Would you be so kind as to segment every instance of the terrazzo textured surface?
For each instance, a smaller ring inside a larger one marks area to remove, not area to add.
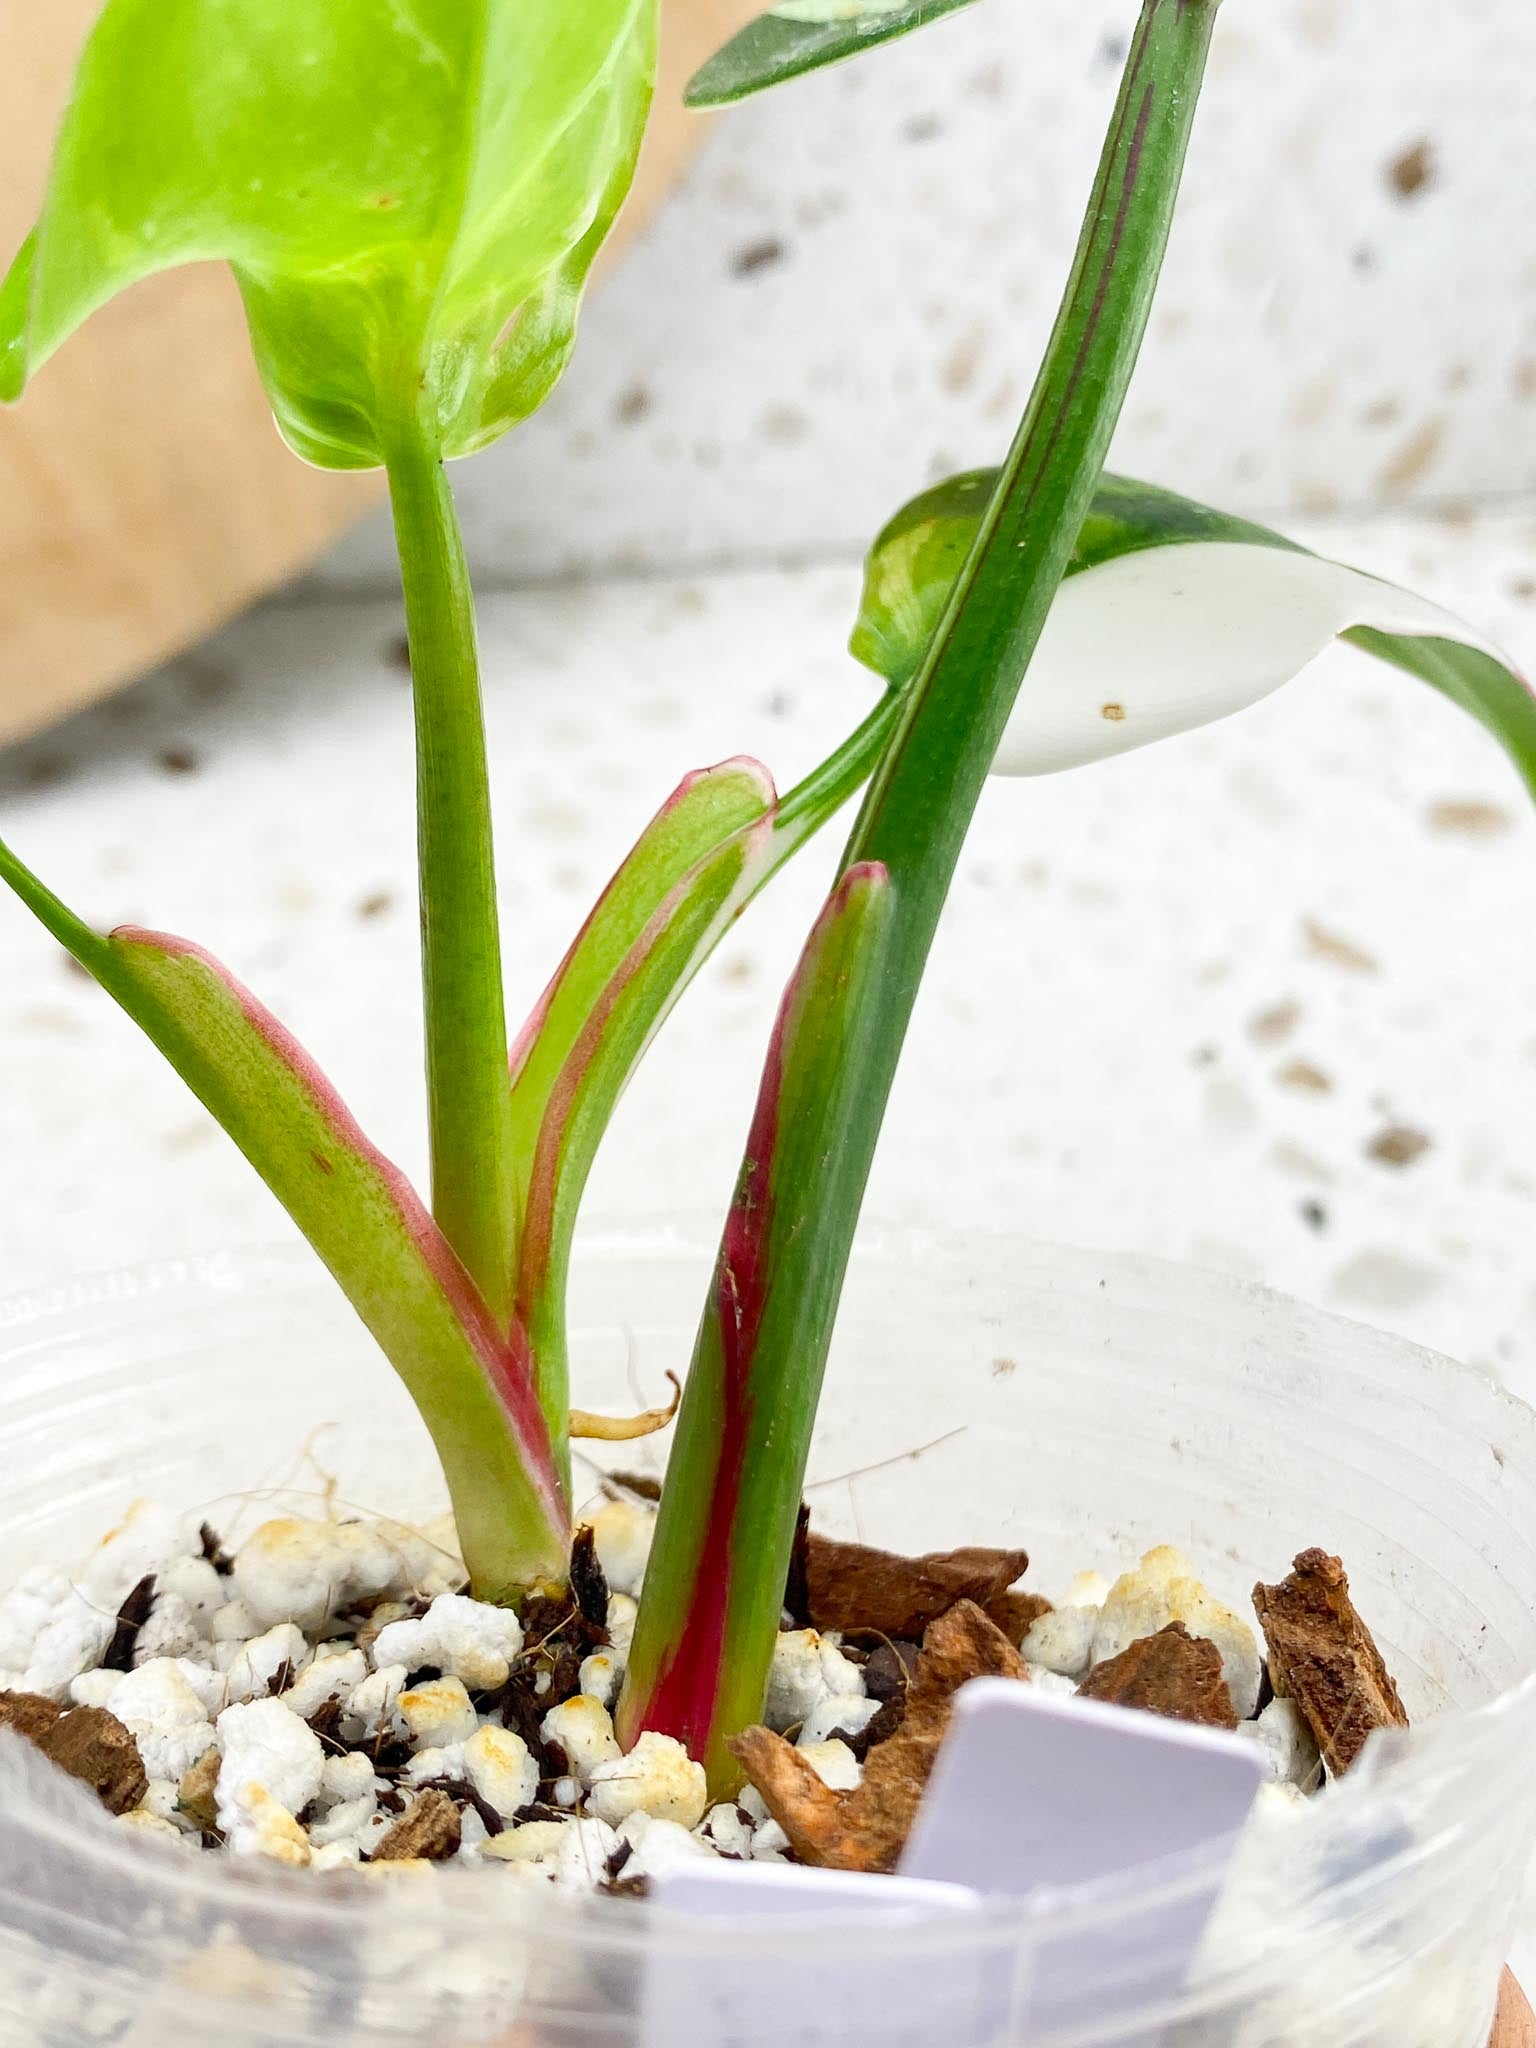
[[[1126,0],[988,0],[920,34],[722,114],[677,199],[589,311],[575,366],[552,404],[528,429],[462,473],[473,548],[481,575],[522,576],[806,560],[863,547],[898,503],[941,473],[1000,457],[1057,305],[1135,10]],[[1536,220],[1526,174],[1536,122],[1536,7],[1504,0],[1231,0],[1223,9],[1159,308],[1115,455],[1121,466],[1245,512],[1437,503],[1536,488]],[[332,583],[388,583],[389,535],[376,521],[326,571]]]
[[[1334,652],[1289,691],[1228,724],[1067,777],[991,787],[961,870],[877,1166],[871,1213],[898,1221],[998,1224],[1013,1232],[1171,1255],[1258,1278],[1473,1360],[1536,1395],[1536,923],[1529,914],[1536,831],[1513,773],[1483,733],[1432,693],[1352,652]],[[422,1164],[411,863],[409,710],[392,603],[295,604],[256,615],[151,683],[0,763],[0,803],[14,847],[94,920],[146,922],[194,937],[222,956],[298,1033],[339,1083],[371,1135],[415,1173]],[[863,674],[843,652],[858,576],[843,566],[492,595],[484,619],[514,1011],[525,1011],[613,864],[682,772],[741,749],[760,753],[785,783],[835,741],[869,702]],[[104,1265],[285,1235],[283,1215],[174,1078],[17,907],[0,906],[0,1152],[12,1170],[0,1248],[0,1290],[27,1288]],[[609,1217],[676,1205],[719,1212],[737,1163],[772,1007],[836,853],[834,832],[752,909],[670,1024],[625,1102],[592,1185],[592,1210]],[[1425,588],[1536,661],[1536,518],[1487,515],[1469,523],[1404,519],[1308,528],[1317,545]]]

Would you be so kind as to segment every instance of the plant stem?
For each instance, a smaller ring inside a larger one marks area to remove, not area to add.
[[[729,1736],[760,1711],[820,1387],[864,1189],[923,969],[969,822],[1096,487],[1146,327],[1176,199],[1218,0],[1145,0],[1068,287],[1031,399],[996,490],[871,785],[847,848],[843,874],[886,873],[890,900],[876,966],[853,1028],[809,1036],[766,1072],[749,1152],[706,1308],[658,1522],[619,1715],[621,1740],[649,1726],[681,1734],[707,1755],[717,1791],[730,1785]],[[761,1133],[792,1100],[794,1142],[763,1158]],[[751,1273],[741,1272],[737,1247],[747,1195],[753,1216]],[[755,1306],[748,1344],[731,1316],[749,1284]],[[808,1076],[791,1070],[801,1057],[815,1065]]]
[[[408,627],[416,722],[419,886],[433,1211],[436,1219],[504,1332],[511,1312],[516,1210],[504,999],[488,771],[473,597],[452,495],[441,457],[414,422],[388,445],[387,464]],[[563,1418],[551,1418],[552,1431],[563,1430]]]

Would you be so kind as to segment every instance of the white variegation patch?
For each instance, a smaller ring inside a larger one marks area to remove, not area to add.
[[[903,11],[910,0],[782,0],[771,11],[775,18],[814,24],[826,24],[883,18]]]
[[[1143,550],[1084,571],[1062,585],[997,755],[993,773],[1014,776],[1045,774],[1090,763],[1213,722],[1253,705],[1298,675],[1342,632],[1360,625],[1400,634],[1449,638],[1506,660],[1499,650],[1441,607],[1359,571],[1305,554],[1248,543],[1190,542]]]

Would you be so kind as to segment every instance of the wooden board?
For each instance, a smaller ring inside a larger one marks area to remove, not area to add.
[[[43,371],[19,408],[0,417],[0,742],[33,731],[144,671],[308,564],[380,496],[378,477],[317,474],[281,446],[250,360],[237,295],[223,267],[204,266],[152,279],[97,315]],[[7,261],[34,217],[73,61],[99,0],[48,0],[48,5],[15,9],[0,70],[0,265]],[[693,68],[757,9],[752,0],[664,0],[663,75],[637,186],[610,248],[621,251],[673,185],[708,124],[681,108],[681,86]]]
[[[1503,1976],[1499,2007],[1489,2048],[1536,2048],[1536,2018],[1528,2001],[1508,1969]]]

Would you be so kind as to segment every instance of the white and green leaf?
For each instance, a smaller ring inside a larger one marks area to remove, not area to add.
[[[1340,636],[1436,688],[1479,720],[1500,742],[1536,794],[1536,694],[1496,646],[1446,609],[1393,584],[1299,548],[1276,533],[1152,486],[1106,476],[1086,521],[993,765],[999,775],[1034,775],[1083,765],[1225,718],[1262,700],[1299,674]],[[972,472],[934,487],[896,514],[871,551],[852,651],[890,683],[902,687],[921,663],[992,494],[994,472]]]
[[[690,107],[710,107],[736,102],[778,84],[850,58],[872,47],[887,43],[971,4],[973,0],[782,0],[744,27],[692,77],[684,94]]]

